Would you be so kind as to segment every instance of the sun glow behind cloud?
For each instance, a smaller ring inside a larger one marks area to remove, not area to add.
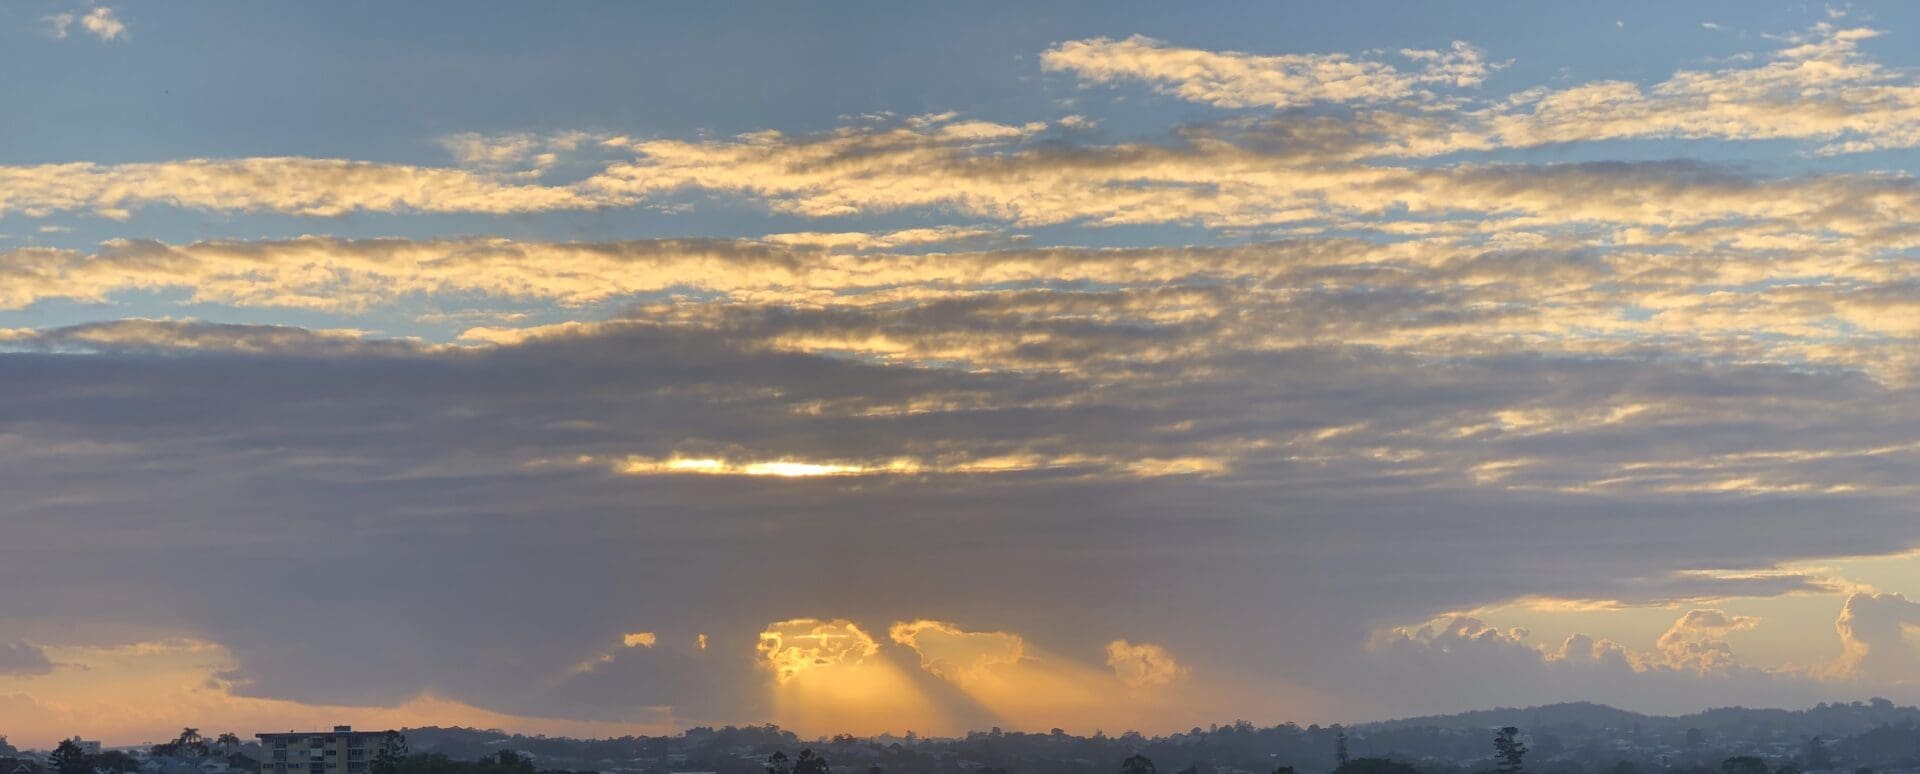
[[[898,664],[879,655],[881,645],[852,621],[801,618],[772,623],[760,635],[758,649],[763,667],[772,673],[775,715],[783,724],[801,728],[838,728],[863,733],[941,727],[946,721],[944,714]]]
[[[726,458],[674,456],[663,458],[629,455],[611,465],[622,475],[694,475],[775,477],[786,478],[989,474],[1043,471],[1142,478],[1219,475],[1231,470],[1227,461],[1203,457],[1115,459],[1083,454],[1046,455],[1023,453],[969,458],[952,455],[933,460],[900,457],[875,461],[780,459],[743,461]],[[583,456],[576,461],[586,464],[599,462],[594,456]]]

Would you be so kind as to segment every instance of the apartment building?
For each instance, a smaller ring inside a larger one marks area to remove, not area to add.
[[[395,731],[354,731],[351,726],[335,726],[331,732],[256,733],[262,748],[261,774],[367,774],[373,760],[383,753],[404,754],[404,738]]]

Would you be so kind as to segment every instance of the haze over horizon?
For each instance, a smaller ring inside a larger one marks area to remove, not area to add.
[[[1141,5],[456,3],[261,5],[23,0],[0,7],[0,734],[34,747],[80,733],[116,744],[171,738],[181,725],[242,729],[455,725],[596,738],[768,721],[803,733],[953,733],[980,728],[1173,731],[1225,719],[1351,721],[1580,700],[1669,715],[1728,705],[1795,707],[1874,696],[1920,704],[1920,180],[1920,6],[1886,3]]]

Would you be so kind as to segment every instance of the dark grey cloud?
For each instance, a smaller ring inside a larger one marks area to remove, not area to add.
[[[1380,655],[1362,647],[1379,627],[1523,596],[1644,599],[1801,591],[1793,581],[1704,581],[1671,575],[1682,570],[1764,567],[1795,558],[1878,552],[1915,542],[1910,503],[1897,497],[1776,491],[1751,494],[1628,488],[1602,496],[1579,490],[1625,459],[1693,466],[1757,449],[1848,450],[1902,443],[1915,431],[1910,393],[1854,374],[1657,357],[1416,356],[1363,346],[1202,347],[1075,371],[887,365],[768,349],[782,335],[865,328],[910,331],[973,325],[987,338],[1008,325],[1053,333],[1036,359],[1067,361],[1206,335],[1206,330],[1065,317],[1045,322],[980,312],[1013,298],[868,312],[742,311],[694,326],[634,321],[492,349],[302,347],[299,334],[260,332],[288,346],[0,354],[0,485],[13,494],[0,509],[10,540],[0,548],[0,620],[78,610],[179,625],[233,649],[241,692],[327,703],[394,703],[424,690],[504,711],[566,717],[648,717],[667,704],[683,719],[737,720],[764,710],[764,675],[751,667],[752,635],[768,622],[799,616],[848,617],[879,630],[891,621],[932,618],[1018,633],[1041,646],[1097,663],[1104,642],[1122,636],[1164,644],[1200,673],[1329,690],[1353,714],[1400,712],[1410,692],[1367,678]],[[619,474],[599,461],[679,452],[805,459],[887,459],[905,455],[1091,454],[1120,460],[1222,454],[1231,464],[1219,475],[1141,478],[1068,466],[992,474],[923,474],[804,479]],[[1751,463],[1766,473],[1818,482],[1898,479],[1913,459]],[[1643,404],[1668,407],[1610,423],[1476,429],[1490,414],[1517,408],[1576,418],[1602,408]],[[1737,686],[1717,694],[1672,674],[1620,682],[1621,698],[1750,696]],[[586,680],[569,671],[643,629],[660,634],[658,648],[623,650]],[[252,341],[246,329],[145,322],[200,340]],[[1566,693],[1547,671],[1507,701]],[[1496,481],[1476,475],[1488,461],[1531,459]]]
[[[27,676],[51,673],[54,667],[40,647],[21,642],[0,642],[0,675],[13,676]]]

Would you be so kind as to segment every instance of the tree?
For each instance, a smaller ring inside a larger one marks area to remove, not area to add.
[[[48,759],[48,766],[59,774],[92,774],[93,768],[90,758],[73,739],[67,739],[60,742]]]
[[[830,767],[825,757],[817,754],[809,748],[801,751],[797,758],[790,759],[782,752],[776,751],[769,759],[765,767],[767,774],[830,774]]]
[[[0,755],[9,755],[17,753],[19,751],[10,744],[4,735],[0,735]]]
[[[803,749],[795,761],[792,774],[831,774],[831,770],[826,758],[815,753],[810,749]]]
[[[1771,774],[1765,760],[1752,756],[1735,756],[1723,760],[1721,767],[1722,774]]]
[[[1417,768],[1407,763],[1383,758],[1372,758],[1365,757],[1350,760],[1335,770],[1335,774],[1421,774]]]
[[[215,741],[221,748],[224,754],[230,756],[233,754],[233,750],[242,744],[242,740],[235,734],[230,732],[220,734]]]
[[[1273,770],[1272,774],[1295,774],[1295,767],[1291,766],[1280,766]]]
[[[1833,767],[1831,755],[1823,739],[1816,735],[1807,742],[1803,757],[1803,764],[1806,769],[1828,769]]]
[[[1348,739],[1344,729],[1336,726],[1336,735],[1335,739],[1336,743],[1336,757],[1337,767],[1342,768],[1346,767],[1350,760],[1348,743]]]
[[[185,727],[172,742],[155,745],[152,749],[153,754],[170,757],[175,756],[206,757],[209,751],[205,739],[196,728]]]
[[[1518,740],[1519,728],[1508,726],[1499,730],[1494,739],[1496,766],[1495,771],[1501,774],[1519,774],[1524,771],[1524,758],[1528,751],[1526,745]]]
[[[1120,769],[1120,774],[1157,774],[1155,766],[1151,759],[1141,754],[1136,753],[1123,760]]]
[[[408,749],[406,738],[396,731],[388,730],[385,735],[384,744],[380,746],[369,765],[369,774],[400,774],[401,765],[407,757]]]

